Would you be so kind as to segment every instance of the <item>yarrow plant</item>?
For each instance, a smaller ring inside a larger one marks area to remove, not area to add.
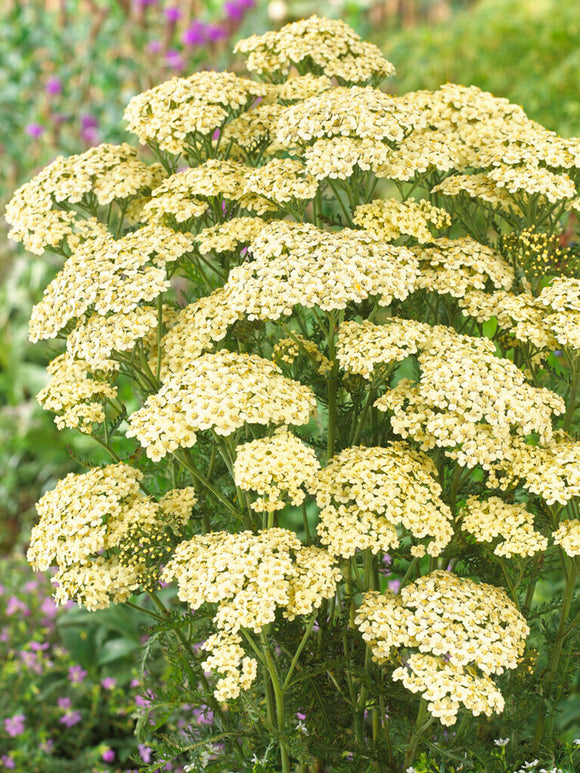
[[[394,97],[379,88],[395,67],[342,22],[313,17],[237,43],[251,77],[212,70],[169,80],[131,99],[125,112],[128,127],[158,158],[147,164],[130,145],[104,145],[53,163],[15,193],[5,212],[13,235],[37,255],[51,249],[64,263],[32,314],[30,338],[59,341],[39,402],[56,414],[56,423],[90,436],[109,462],[67,477],[41,498],[27,557],[37,570],[58,567],[56,598],[99,610],[147,591],[155,603],[153,637],[165,643],[176,684],[144,707],[192,705],[191,728],[159,740],[152,767],[184,755],[193,771],[407,770],[426,749],[456,761],[468,748],[473,769],[494,770],[494,739],[509,733],[516,765],[535,754],[549,762],[557,731],[553,709],[569,688],[578,609],[575,587],[580,549],[580,445],[576,426],[580,365],[580,282],[574,248],[556,243],[567,213],[580,210],[580,140],[565,140],[528,119],[522,108],[474,88],[454,85]],[[545,606],[545,576],[560,573],[554,597]],[[203,705],[212,715],[201,736],[193,714]],[[158,594],[167,584],[176,586],[174,603]]]

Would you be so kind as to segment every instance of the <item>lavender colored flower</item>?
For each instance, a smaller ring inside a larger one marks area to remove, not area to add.
[[[82,139],[89,144],[94,143],[98,141],[98,133],[97,129],[99,124],[98,120],[95,116],[88,114],[81,116],[81,129],[80,134]]]
[[[30,648],[30,649],[37,652],[47,650],[50,646],[48,642],[40,642],[32,641],[27,644]]]
[[[227,38],[227,32],[221,25],[217,24],[209,24],[206,29],[206,35],[208,42],[218,42],[223,39]]]
[[[296,717],[299,721],[304,722],[306,719],[306,715],[302,712],[298,711],[296,714]]]
[[[195,20],[183,34],[181,40],[184,45],[193,46],[203,46],[207,41],[207,34],[206,36],[207,25],[203,22],[199,20]]]
[[[57,702],[58,708],[66,710],[70,709],[72,704],[70,697],[61,697],[57,699]]]
[[[25,720],[25,714],[17,714],[13,716],[4,720],[4,727],[5,731],[8,735],[12,737],[16,737],[24,732],[25,728],[24,722]]]
[[[162,49],[162,45],[160,41],[156,40],[150,40],[147,45],[147,49],[152,53],[156,54],[160,52]]]
[[[19,599],[14,595],[8,598],[6,609],[6,615],[11,616],[17,612],[21,612],[25,617],[30,615],[30,611],[26,605]],[[44,131],[44,128],[41,129]]]
[[[70,728],[77,724],[82,720],[82,714],[78,711],[67,711],[60,719],[60,723],[64,724],[66,727]]]
[[[199,724],[205,724],[209,725],[213,724],[214,716],[213,711],[203,704],[202,706],[193,710],[193,715],[198,725]]]
[[[134,678],[130,683],[130,687],[133,688],[137,687],[140,685],[140,681],[138,678]]]
[[[178,21],[181,17],[182,13],[179,7],[175,6],[172,6],[165,9],[164,13],[166,18],[169,22],[174,23]]]
[[[245,8],[236,0],[228,0],[228,2],[225,2],[223,6],[223,10],[227,19],[236,22],[240,21],[243,17],[245,12]]]
[[[135,704],[138,706],[146,708],[150,706],[152,702],[150,698],[140,695],[136,695],[135,698]]]
[[[15,767],[15,763],[12,757],[8,755],[2,755],[0,758],[0,762],[5,768],[14,769]]]
[[[113,677],[106,677],[101,680],[101,686],[105,689],[113,689],[116,685],[116,679]]]
[[[144,763],[149,764],[152,759],[152,749],[144,744],[138,744],[138,750],[142,760]]]
[[[62,92],[62,83],[60,79],[56,76],[50,76],[45,85],[45,89],[46,93],[52,96],[56,96]]]
[[[25,127],[25,131],[27,135],[35,139],[37,139],[41,137],[45,130],[45,127],[38,123],[33,122],[29,124]]]
[[[8,627],[4,627],[0,632],[0,642],[9,642],[10,640],[10,631]]]
[[[37,589],[38,587],[38,581],[34,580],[29,580],[31,581],[26,582],[24,586],[24,589],[26,593],[31,593]]]
[[[166,52],[165,59],[165,64],[172,69],[177,70],[184,70],[185,63],[181,53],[177,50],[171,49]]]
[[[54,741],[49,738],[45,741],[40,743],[40,749],[45,752],[49,754],[53,752],[52,751],[54,746]]]
[[[115,753],[111,748],[104,750],[101,756],[103,760],[104,761],[108,763],[113,762],[115,759]]]
[[[394,579],[390,581],[389,580],[388,587],[389,589],[396,593],[397,593],[400,588],[402,582],[398,579]]]
[[[74,684],[80,684],[89,673],[79,665],[74,665],[69,667],[68,676],[69,680]]]

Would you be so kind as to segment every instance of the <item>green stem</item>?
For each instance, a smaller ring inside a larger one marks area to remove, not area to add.
[[[548,668],[544,678],[543,687],[543,695],[547,696],[552,687],[557,674],[560,659],[567,630],[567,623],[574,594],[575,583],[578,570],[577,560],[573,557],[570,569],[568,573],[557,633]],[[545,707],[541,707],[538,716],[534,738],[533,746],[534,750],[538,749],[542,741],[544,734],[544,729],[546,718],[546,711]]]
[[[274,692],[275,705],[276,709],[276,720],[278,731],[278,740],[281,757],[283,773],[291,773],[290,760],[288,748],[285,735],[285,711],[283,693],[283,689],[280,684],[278,673],[270,652],[266,633],[263,630],[260,634],[264,659],[269,675],[272,688]]]
[[[404,762],[403,769],[411,767],[415,759],[418,746],[424,733],[433,722],[435,718],[432,716],[427,719],[427,703],[422,697],[414,730],[409,743]]]
[[[337,399],[338,377],[338,364],[336,355],[335,340],[335,317],[333,312],[329,313],[328,330],[328,347],[329,357],[332,367],[328,380],[328,431],[327,454],[327,461],[333,457],[335,449],[335,433],[337,418]]]
[[[307,642],[315,622],[316,616],[314,614],[309,622],[294,656],[283,684],[282,687],[283,694],[287,688],[294,670],[295,669],[302,651]]]

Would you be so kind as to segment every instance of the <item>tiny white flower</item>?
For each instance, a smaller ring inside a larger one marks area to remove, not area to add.
[[[509,743],[510,739],[508,736],[508,738],[502,739],[502,738],[494,740],[494,744],[497,746],[502,747],[506,746]]]

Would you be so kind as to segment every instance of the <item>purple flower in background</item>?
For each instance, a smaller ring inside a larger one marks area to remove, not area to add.
[[[60,79],[56,76],[50,76],[45,85],[45,89],[46,93],[52,96],[56,96],[62,92],[62,83]]]
[[[97,129],[99,124],[98,120],[95,116],[88,114],[81,116],[81,130],[80,134],[82,139],[88,143],[94,143],[98,141],[98,133]]]
[[[182,14],[180,8],[176,6],[172,6],[165,9],[164,13],[167,20],[172,23],[177,22],[181,18]]]
[[[208,42],[217,42],[226,38],[227,34],[226,30],[218,24],[209,24],[206,29],[206,35]]]
[[[111,749],[107,749],[101,754],[103,761],[104,761],[108,763],[113,762],[115,759],[115,752]]]
[[[195,20],[183,34],[181,40],[184,45],[195,46],[199,46],[204,45],[207,41],[206,33],[207,25],[203,22],[199,20]]]
[[[112,677],[106,677],[101,680],[101,686],[105,689],[113,689],[116,685],[116,679]]]
[[[137,687],[140,685],[140,681],[138,678],[134,678],[130,683],[130,687],[133,688]]]
[[[40,610],[47,618],[51,619],[55,617],[57,613],[57,605],[51,597],[46,597],[43,601],[41,605]]]
[[[245,9],[242,6],[242,5],[235,0],[230,0],[224,3],[223,10],[227,18],[233,21],[240,21],[243,17]]]
[[[45,752],[50,754],[52,751],[54,746],[54,742],[52,739],[48,738],[48,739],[40,744],[40,749]]]
[[[150,40],[147,45],[147,49],[152,53],[156,54],[160,52],[162,49],[162,45],[160,41],[156,40]]]
[[[4,728],[7,734],[12,737],[16,737],[24,732],[25,728],[24,722],[25,720],[25,714],[17,714],[13,716],[4,720]]]
[[[401,582],[398,578],[393,580],[389,581],[388,586],[389,589],[396,593],[398,592],[401,586]]]
[[[182,55],[180,51],[173,49],[171,49],[166,52],[165,59],[165,64],[172,69],[177,70],[183,70],[185,65]]]
[[[133,4],[137,6],[138,7],[145,7],[156,4],[157,0],[133,0]]]
[[[77,724],[81,721],[82,717],[81,713],[78,711],[69,711],[60,718],[60,723],[64,724],[66,727],[70,728]]]
[[[147,764],[151,762],[152,758],[152,749],[144,744],[138,744],[138,750],[140,755],[143,762]]]
[[[30,649],[37,652],[46,650],[50,646],[48,642],[44,642],[42,643],[34,641],[30,641],[28,645]]]
[[[6,642],[10,641],[10,632],[8,627],[3,627],[0,633],[0,642]]]
[[[38,581],[34,580],[29,580],[31,581],[26,582],[24,586],[24,589],[26,593],[31,593],[37,589],[38,587]]]
[[[199,724],[205,724],[212,725],[214,717],[213,711],[206,706],[202,705],[199,709],[193,709],[193,715],[198,725]]]
[[[15,596],[11,596],[8,600],[6,607],[6,615],[10,616],[17,612],[22,612],[23,616],[29,616],[30,612],[27,606],[19,599]]]
[[[136,695],[135,700],[135,704],[138,706],[146,708],[150,706],[151,704],[151,699],[147,697],[140,695]]]
[[[62,698],[58,698],[57,703],[58,707],[61,709],[67,710],[71,708],[72,703],[70,697],[60,697]]]
[[[32,123],[25,126],[25,131],[27,135],[35,139],[37,139],[41,137],[45,130],[44,126],[38,123]]]
[[[69,668],[68,679],[74,684],[80,684],[89,673],[79,665],[74,665]]]
[[[12,757],[8,755],[2,755],[4,756],[0,757],[0,762],[3,766],[7,768],[14,769],[15,767],[15,763]]]
[[[302,712],[297,712],[296,715],[296,717],[299,721],[304,722],[306,719],[306,715]]]

